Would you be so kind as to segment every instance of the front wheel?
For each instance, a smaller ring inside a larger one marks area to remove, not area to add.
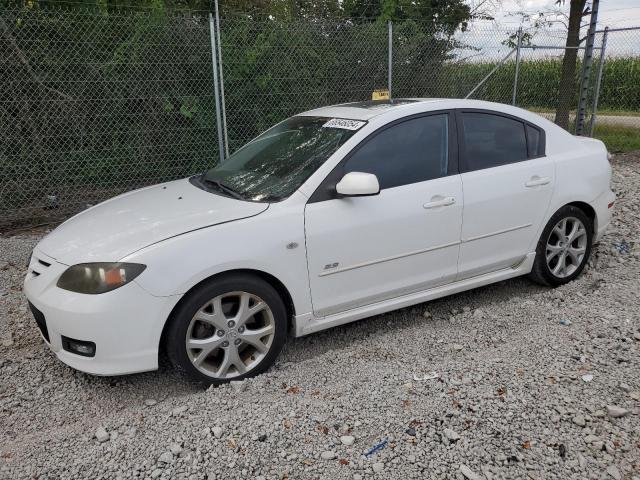
[[[193,379],[209,384],[219,384],[256,375],[266,370],[275,360],[285,341],[287,322],[286,309],[281,298],[274,288],[262,279],[249,275],[232,275],[207,282],[189,294],[174,313],[166,335],[168,355],[175,367],[189,375]]]
[[[551,218],[545,228],[537,245],[536,254],[533,268],[530,276],[536,282],[553,287],[565,284],[579,276],[588,261],[592,247],[593,223],[585,213],[577,207],[568,205],[557,211]]]

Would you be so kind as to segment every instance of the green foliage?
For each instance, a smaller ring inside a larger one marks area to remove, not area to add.
[[[8,39],[6,62],[0,62],[0,78],[11,80],[0,82],[0,98],[4,100],[0,113],[0,177],[6,179],[0,189],[0,211],[4,213],[18,209],[39,209],[48,207],[47,197],[56,196],[60,205],[76,209],[126,190],[183,176],[203,169],[215,159],[211,146],[215,144],[215,114],[211,83],[211,61],[208,25],[203,22],[185,25],[184,17],[168,17],[158,10],[120,14],[74,13],[26,8],[0,14],[0,29]]]
[[[217,162],[217,142],[208,15],[209,0],[142,0],[132,9],[130,0],[81,0],[73,4],[44,0],[0,0],[0,30],[2,58],[0,65],[0,192],[0,221],[15,216],[47,216],[48,197],[57,197],[62,216],[125,190],[193,174]],[[387,86],[387,19],[394,19],[393,92],[394,97],[463,97],[495,66],[493,62],[457,63],[452,53],[460,46],[451,33],[464,28],[471,15],[464,1],[402,0],[232,0],[221,5],[224,10],[240,8],[248,13],[222,17],[222,37],[229,146],[232,151],[270,126],[292,114],[322,105],[370,99],[372,90]],[[640,58],[607,59],[599,108],[640,111]],[[560,75],[559,60],[529,60],[521,63],[518,106],[554,111]],[[512,61],[501,68],[473,97],[510,103],[515,65]],[[633,132],[597,130],[612,145],[635,146]]]
[[[627,152],[636,150],[640,150],[640,127],[638,128],[608,124],[600,122],[596,125],[594,137],[603,141],[609,151],[614,153]]]
[[[217,143],[208,14],[212,4],[207,0],[71,0],[0,0],[0,29],[4,60],[0,67],[0,100],[0,178],[7,179],[0,188],[0,211],[3,217],[21,211],[44,215],[52,197],[69,212],[129,189],[195,174],[216,162]],[[367,8],[364,3],[335,0],[232,0],[223,3],[222,37],[228,128],[231,151],[286,116],[325,104],[368,99],[374,89],[387,85],[387,17],[397,21],[398,55],[408,75],[412,66],[427,65],[431,74],[439,69],[453,47],[449,36],[471,16],[462,0],[441,1],[374,0]],[[245,14],[227,13],[240,8]],[[425,76],[425,89],[431,77]]]
[[[361,24],[328,22],[304,25],[274,20],[268,23],[236,20],[227,22],[222,34],[225,83],[229,136],[232,150],[268,127],[292,114],[322,105],[370,98],[372,90],[386,82],[386,25],[375,23]]]
[[[344,10],[350,18],[377,18],[382,21],[403,22],[407,20],[412,20],[422,25],[425,29],[453,34],[459,28],[466,29],[468,21],[472,19],[471,8],[462,0],[435,1],[431,0],[381,0],[377,1],[367,0],[344,0]]]

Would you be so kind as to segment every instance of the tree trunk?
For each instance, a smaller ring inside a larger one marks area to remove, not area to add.
[[[576,62],[578,50],[575,48],[566,49],[562,64],[558,101],[555,119],[556,124],[568,130],[569,126],[569,114],[574,101],[576,88]],[[577,47],[579,42],[581,19],[586,0],[571,0],[570,5],[570,11],[568,31],[566,43],[566,47]]]

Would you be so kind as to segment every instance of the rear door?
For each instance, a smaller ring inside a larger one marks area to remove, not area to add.
[[[305,209],[305,226],[308,266],[314,314],[325,316],[453,281],[456,275],[462,213],[462,185],[457,170],[457,148],[454,113],[446,112],[405,119],[383,128],[364,141],[334,170],[311,198]],[[379,194],[372,196],[337,198],[328,193],[344,174],[355,171],[377,175],[381,190]]]
[[[461,174],[464,196],[464,206],[458,279],[462,279],[512,266],[522,260],[535,244],[535,237],[546,216],[555,182],[555,167],[552,159],[545,155],[544,134],[543,130],[518,118],[497,112],[481,110],[458,110],[457,115],[460,138],[460,154]]]

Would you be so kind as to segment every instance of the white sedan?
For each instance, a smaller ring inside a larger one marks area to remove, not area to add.
[[[515,107],[479,101],[447,99],[409,99],[345,104],[308,111],[281,122],[205,173],[127,193],[91,208],[63,223],[35,247],[23,287],[42,335],[59,359],[78,370],[100,375],[116,375],[157,369],[159,352],[164,348],[175,366],[201,382],[220,383],[258,374],[272,365],[288,334],[299,336],[524,274],[546,285],[557,286],[575,279],[585,267],[593,243],[600,239],[610,220],[615,197],[610,188],[611,170],[605,146],[598,140],[573,136],[540,116]]]

